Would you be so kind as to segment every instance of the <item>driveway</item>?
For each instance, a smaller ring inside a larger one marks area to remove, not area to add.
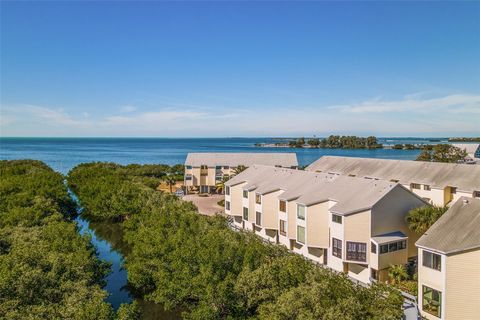
[[[198,209],[199,213],[204,215],[211,216],[217,213],[223,213],[225,209],[217,204],[219,201],[224,199],[224,195],[211,195],[207,197],[201,197],[195,194],[189,194],[191,195],[186,195],[181,199],[185,201],[190,201],[194,203]]]

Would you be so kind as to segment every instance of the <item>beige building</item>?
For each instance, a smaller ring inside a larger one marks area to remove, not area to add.
[[[221,181],[224,177],[230,177],[238,166],[244,166],[248,167],[255,164],[289,168],[298,168],[298,163],[297,158],[295,153],[189,153],[185,162],[185,167],[184,184],[188,190],[196,189],[202,193],[206,193],[213,192],[217,183]]]
[[[419,308],[423,316],[428,319],[469,320],[480,319],[480,200],[463,197],[450,207],[448,211],[417,241],[418,253],[418,286]]]
[[[398,160],[377,159],[330,156],[323,156],[305,169],[309,171],[373,179],[385,180],[399,183],[432,204],[440,206],[446,205],[454,202],[463,196],[474,198],[480,198],[480,165],[474,165]]]
[[[405,263],[418,254],[414,245],[417,237],[408,230],[405,219],[409,210],[427,204],[422,199],[397,183],[321,173],[254,165],[226,183],[225,213],[233,218],[233,223],[237,228],[251,230],[267,241],[282,244],[293,251],[339,272],[345,272],[352,278],[367,283],[374,279],[382,280],[386,278],[386,271],[390,264]]]

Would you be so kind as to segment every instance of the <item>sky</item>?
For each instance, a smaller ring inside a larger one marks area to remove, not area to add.
[[[91,1],[24,2],[0,1],[0,136],[88,136],[141,137],[323,136],[331,134],[444,137],[449,136],[480,136],[480,2],[390,2],[163,2]]]

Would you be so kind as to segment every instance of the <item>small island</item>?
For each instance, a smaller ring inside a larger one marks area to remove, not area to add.
[[[373,136],[365,137],[331,135],[326,138],[319,138],[315,137],[311,138],[306,138],[290,139],[285,142],[280,142],[272,144],[258,143],[254,146],[263,147],[278,147],[301,148],[321,148],[344,149],[374,149],[383,148],[382,144],[378,143],[377,138]]]

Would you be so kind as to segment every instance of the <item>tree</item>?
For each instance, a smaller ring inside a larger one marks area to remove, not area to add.
[[[428,161],[450,163],[456,163],[460,160],[463,160],[468,155],[466,151],[452,145],[448,144],[439,144],[431,146],[425,146],[421,154],[417,157],[416,161]]]
[[[242,172],[246,170],[248,168],[244,165],[239,165],[233,170],[233,174],[234,176],[237,175]]]
[[[1,319],[112,319],[114,310],[105,300],[109,294],[101,288],[105,285],[104,277],[109,273],[110,268],[108,263],[99,260],[88,236],[81,236],[77,231],[77,225],[71,220],[75,215],[75,206],[63,182],[64,177],[39,161],[0,161],[0,315]]]
[[[388,275],[390,280],[393,285],[399,284],[401,282],[408,279],[409,276],[406,268],[405,265],[399,264],[395,264],[397,265],[390,265],[389,269],[388,270]]]
[[[168,175],[163,178],[163,179],[169,187],[170,191],[170,193],[173,193],[173,186],[175,186],[177,181],[176,181],[175,177],[171,175]]]
[[[224,175],[220,181],[216,183],[215,189],[217,193],[222,194],[224,193],[225,188],[225,184],[229,179],[229,177]]]
[[[413,209],[407,214],[406,221],[410,230],[415,232],[419,234],[422,234],[428,230],[449,208],[445,206],[443,207],[435,206],[425,206]]]

